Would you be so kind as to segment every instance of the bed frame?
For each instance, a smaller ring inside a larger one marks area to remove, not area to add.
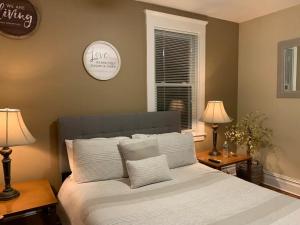
[[[58,119],[58,137],[59,163],[60,171],[63,181],[70,173],[70,171],[65,143],[65,139],[85,139],[99,137],[130,136],[137,133],[148,134],[155,134],[173,132],[180,132],[180,112],[169,111],[167,112],[150,112],[126,114],[110,115],[90,116],[68,117],[62,117]]]

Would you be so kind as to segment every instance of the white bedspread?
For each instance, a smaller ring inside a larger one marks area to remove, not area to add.
[[[72,225],[300,225],[300,200],[285,196],[231,176],[197,163],[193,165],[171,170],[174,180],[151,185],[136,189],[131,189],[127,179],[93,182],[81,184],[77,184],[69,177],[63,184],[58,195],[61,207],[64,211]]]

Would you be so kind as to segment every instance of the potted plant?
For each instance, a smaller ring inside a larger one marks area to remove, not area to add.
[[[266,115],[262,113],[256,112],[251,112],[244,117],[236,124],[234,124],[226,128],[225,137],[228,142],[235,144],[241,147],[247,147],[247,154],[251,155],[252,157],[251,178],[247,177],[247,166],[244,162],[237,165],[237,175],[250,181],[257,184],[261,184],[263,177],[263,167],[259,160],[259,154],[260,150],[265,149],[270,149],[272,145],[271,141],[272,135],[272,130],[264,126],[264,123],[267,119]]]

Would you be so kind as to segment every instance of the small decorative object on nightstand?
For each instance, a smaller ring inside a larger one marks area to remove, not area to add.
[[[20,110],[16,109],[9,109],[0,109],[0,147],[4,147],[0,151],[0,153],[3,157],[2,163],[3,163],[4,176],[5,186],[3,190],[0,194],[0,201],[7,200],[18,197],[20,193],[16,190],[12,188],[10,183],[11,179],[10,171],[11,167],[11,160],[9,156],[13,151],[9,148],[12,146],[17,146],[29,144],[33,143],[35,140],[28,130],[22,118]]]
[[[223,156],[225,157],[229,157],[229,146],[227,141],[224,141],[223,148]]]
[[[228,123],[232,121],[226,112],[222,101],[209,101],[205,110],[202,115],[201,120],[204,122],[212,124],[213,132],[213,148],[211,152],[209,152],[209,156],[210,155],[216,156],[221,154],[220,153],[217,149],[216,147],[217,141],[217,134],[218,124],[223,123]]]
[[[57,200],[54,194],[48,181],[46,180],[36,180],[32,181],[17,183],[13,185],[18,189],[20,193],[20,197],[18,198],[3,202],[0,203],[0,214],[2,217],[0,220],[0,224],[6,224],[6,222],[11,221],[18,222],[15,224],[23,224],[19,221],[26,217],[30,217],[35,215],[40,216],[43,220],[44,224],[55,225],[57,220],[56,213],[56,208]]]

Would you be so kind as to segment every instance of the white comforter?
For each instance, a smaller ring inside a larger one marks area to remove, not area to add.
[[[300,201],[296,199],[265,189],[256,185],[252,184],[197,163],[193,165],[171,170],[174,180],[146,186],[138,189],[131,189],[128,184],[128,179],[115,180],[94,182],[82,184],[76,184],[70,177],[64,182],[59,192],[58,196],[60,203],[60,215],[64,216],[72,225],[300,225]]]

